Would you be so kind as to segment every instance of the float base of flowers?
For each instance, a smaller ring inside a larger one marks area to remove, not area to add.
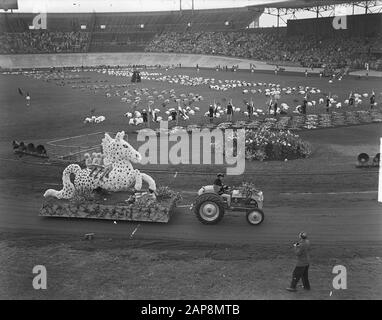
[[[44,217],[80,218],[87,219],[97,219],[119,221],[130,221],[151,222],[168,223],[179,199],[179,195],[175,194],[170,198],[160,199],[143,199],[145,196],[139,201],[130,202],[126,201],[116,201],[116,203],[109,199],[107,201],[101,200],[96,201],[92,200],[75,201],[52,198],[47,198],[44,202],[40,211],[39,216]],[[132,195],[126,194],[126,199]]]

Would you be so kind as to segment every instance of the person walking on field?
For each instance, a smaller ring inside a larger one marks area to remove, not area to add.
[[[330,108],[331,104],[330,93],[329,96],[326,97],[326,113],[329,113],[330,112]]]
[[[309,255],[310,247],[310,243],[306,232],[301,232],[299,235],[299,241],[293,245],[295,254],[296,254],[297,260],[296,266],[293,272],[292,280],[290,286],[286,290],[293,292],[297,291],[297,285],[300,279],[302,279],[303,288],[306,290],[310,290],[311,289],[309,280],[308,275],[308,271],[310,264],[310,259]]]
[[[143,124],[144,122],[145,127],[148,127],[148,114],[146,110],[147,109],[143,109],[142,113],[141,113],[143,120]]]
[[[213,106],[212,103],[209,107],[209,122],[212,123],[213,123],[214,114],[214,110],[215,111]]]
[[[308,103],[307,98],[308,97],[304,97],[302,108],[302,112],[305,116],[306,115],[307,103]]]
[[[227,108],[227,112],[226,110],[227,116],[227,121],[232,122],[233,109],[232,100],[228,103]]]
[[[253,101],[251,98],[251,102],[246,102],[247,111],[248,115],[248,119],[250,120],[252,115],[253,115],[253,109],[254,109],[253,105]]]
[[[370,109],[373,109],[375,105],[375,94],[373,90],[371,97],[370,98]]]
[[[27,92],[26,96],[25,100],[26,98],[26,106],[28,106],[29,107],[31,102],[31,98],[29,92]]]
[[[275,100],[273,106],[274,113],[273,113],[275,117],[277,116],[278,104],[277,100]]]
[[[270,100],[268,102],[268,112],[271,116],[272,112],[273,104],[273,100],[271,97]]]

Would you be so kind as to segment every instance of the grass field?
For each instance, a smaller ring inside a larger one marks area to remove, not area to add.
[[[13,157],[10,143],[13,139],[46,144],[48,152],[78,152],[79,147],[86,148],[99,144],[103,132],[115,132],[123,130],[129,133],[129,142],[135,147],[141,145],[136,140],[135,132],[139,127],[128,124],[128,119],[123,115],[133,107],[120,100],[124,90],[132,91],[136,88],[147,88],[158,91],[174,89],[177,95],[192,92],[203,96],[204,100],[196,103],[201,110],[187,122],[179,121],[180,126],[195,123],[201,124],[206,122],[204,114],[211,102],[232,98],[235,106],[244,109],[243,100],[253,98],[256,108],[264,108],[268,98],[263,94],[242,94],[242,87],[224,91],[210,90],[207,85],[189,86],[159,81],[145,80],[139,84],[130,84],[129,78],[104,74],[93,71],[75,73],[67,71],[63,80],[43,80],[53,76],[46,72],[40,80],[22,75],[0,75],[0,102],[1,106],[0,129],[1,156],[5,158]],[[354,168],[356,155],[363,151],[373,156],[379,151],[379,138],[382,134],[382,124],[371,124],[358,126],[305,131],[298,133],[313,146],[313,155],[308,159],[303,159],[286,162],[246,162],[246,173],[258,176],[281,173],[290,174],[329,174],[335,172],[359,173]],[[278,84],[282,87],[291,87],[306,86],[318,88],[324,93],[330,92],[338,97],[339,102],[347,98],[350,91],[361,93],[369,93],[374,89],[380,106],[381,102],[382,82],[377,78],[360,79],[353,77],[348,77],[329,83],[327,78],[313,76],[306,78],[302,75],[284,74],[277,76],[269,73],[229,72],[220,72],[202,69],[199,73],[192,69],[183,68],[166,70],[162,69],[150,71],[155,74],[160,72],[164,75],[185,75],[220,80],[236,80]],[[214,173],[224,170],[224,166],[210,165],[155,165],[146,165],[144,170],[156,170],[176,172],[195,172]],[[90,109],[96,109],[94,114],[106,116],[106,120],[98,124],[83,124],[84,117],[90,116]],[[289,95],[282,95],[280,102],[284,102],[291,106],[301,103],[302,95],[296,93]],[[23,98],[18,92],[19,86],[25,92],[30,92],[32,99],[31,106],[27,107]],[[325,109],[319,105],[308,109],[308,113],[322,113]],[[114,85],[107,89],[98,89],[96,94],[90,87],[94,85]],[[364,99],[363,104],[357,109],[369,109],[368,99]],[[246,119],[242,113],[236,113],[235,119]],[[313,94],[311,99],[318,100],[323,94]],[[232,177],[232,183],[237,183],[242,177]],[[374,189],[377,181],[373,174],[372,183]],[[173,179],[164,177],[163,185]],[[343,107],[347,110],[355,110],[355,107]],[[112,97],[106,97],[106,92],[110,93]],[[260,177],[260,183],[267,182]],[[359,178],[352,178],[356,184]],[[170,106],[177,107],[174,101]],[[46,143],[53,141],[55,146]],[[117,87],[125,84],[128,87]],[[274,187],[271,183],[270,190]],[[116,96],[117,90],[120,95]]]
[[[128,119],[122,115],[133,108],[121,101],[121,96],[114,95],[117,90],[121,95],[126,88],[99,89],[97,93],[89,88],[72,88],[73,83],[68,83],[63,86],[59,85],[60,81],[50,80],[49,82],[20,75],[0,75],[1,130],[0,135],[3,139],[29,139],[36,140],[62,138],[101,131],[108,132],[114,132],[122,130],[129,132],[135,131],[138,127],[128,125]],[[338,101],[344,101],[352,90],[361,94],[375,92],[379,103],[382,98],[382,85],[380,79],[371,78],[362,80],[355,78],[345,78],[330,84],[327,78],[310,77],[306,78],[300,75],[276,75],[264,73],[233,72],[220,72],[209,70],[202,70],[198,73],[191,69],[153,70],[171,75],[180,74],[198,77],[247,81],[278,84],[284,87],[291,87],[306,86],[318,88],[324,93],[330,93],[338,96]],[[209,104],[215,100],[219,102],[224,98],[233,100],[234,105],[244,110],[243,99],[249,100],[252,96],[256,108],[265,108],[267,97],[263,94],[242,94],[242,88],[237,88],[226,91],[211,90],[205,85],[193,87],[149,80],[145,80],[141,83],[132,85],[127,89],[142,88],[154,89],[159,91],[164,90],[175,89],[177,97],[183,93],[187,94],[191,92],[204,96],[204,100],[196,103],[201,109],[189,122],[179,121],[180,125],[208,122],[204,116]],[[76,86],[99,85],[101,80],[108,80],[104,84],[117,85],[130,84],[128,77],[119,77],[93,72],[83,72],[78,74],[81,80],[76,81]],[[92,125],[85,125],[83,121],[94,107],[96,115],[104,115],[107,119],[100,124]],[[302,103],[303,96],[299,94],[281,95],[280,103],[286,102],[292,108]],[[24,100],[16,90],[20,87],[25,92],[29,92],[32,98],[31,107],[26,107]],[[307,113],[319,113],[324,111],[323,106],[309,108]],[[369,108],[368,99],[363,99],[363,105],[358,108]],[[245,119],[244,114],[235,114],[234,119]],[[323,94],[313,94],[311,99],[318,100]],[[111,93],[112,97],[106,98],[106,92]],[[147,108],[143,103],[138,109]],[[178,105],[174,102],[170,106],[175,107]],[[73,82],[73,79],[67,79],[66,82]],[[74,76],[69,71],[67,76]],[[346,107],[350,110],[355,108]]]

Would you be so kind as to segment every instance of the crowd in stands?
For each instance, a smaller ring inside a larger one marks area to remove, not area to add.
[[[374,60],[369,51],[375,49],[381,39],[349,38],[325,38],[320,40],[313,37],[299,36],[291,36],[287,37],[285,33],[281,33],[276,30],[272,32],[230,32],[178,33],[174,32],[164,33],[156,36],[146,48],[147,52],[170,52],[204,54],[220,55],[247,58],[272,62],[292,62],[307,67],[325,65],[331,64],[337,67],[343,67],[347,66],[355,68],[364,68],[364,64],[367,62],[373,67]]]
[[[38,31],[29,31],[21,33],[0,33],[0,54],[27,53],[56,53],[79,52],[86,52],[88,48],[89,38],[89,33],[83,32],[60,32]]]
[[[343,68],[348,67],[356,69],[364,69],[367,62],[370,69],[382,70],[382,60],[377,60],[378,52],[380,57],[382,51],[381,42],[382,38],[360,38],[338,37],[318,39],[312,36],[287,36],[285,30],[276,29],[258,30],[254,32],[165,32],[146,39],[147,43],[142,43],[140,49],[149,52],[166,52],[204,54],[240,57],[271,62],[278,64],[285,63],[310,67],[331,66],[335,68]],[[0,33],[0,54],[27,53],[51,53],[88,52],[91,40],[90,33],[86,32],[58,32],[33,30],[20,33]],[[113,49],[113,45],[109,42],[106,50],[119,51],[124,49],[118,47]]]

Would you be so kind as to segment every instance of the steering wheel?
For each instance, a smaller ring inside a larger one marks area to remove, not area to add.
[[[225,191],[229,191],[230,187],[226,185],[223,185],[222,190]]]

